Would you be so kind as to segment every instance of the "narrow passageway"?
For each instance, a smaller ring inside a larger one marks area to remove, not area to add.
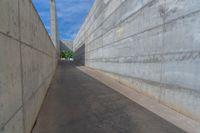
[[[50,87],[39,115],[38,119],[32,133],[183,133],[183,131],[156,115],[137,104],[131,101],[122,95],[118,93],[96,80],[77,69],[76,69],[75,65],[71,64],[68,62],[60,62],[57,69],[55,76]]]

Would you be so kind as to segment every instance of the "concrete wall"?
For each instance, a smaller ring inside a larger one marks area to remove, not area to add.
[[[51,40],[30,0],[0,0],[0,133],[30,133],[31,129],[33,125],[42,103],[52,78],[53,77],[57,62],[56,51]]]
[[[73,51],[73,41],[67,41],[61,40],[60,43],[60,51]]]
[[[161,103],[200,122],[200,40],[200,0],[96,0],[91,10],[74,41],[74,51],[79,51],[84,45],[84,50],[83,54],[78,54],[77,61],[84,58],[86,66],[101,70],[110,76],[131,87],[139,91],[156,99]]]
[[[80,47],[75,51],[73,52],[75,53],[74,56],[74,61],[77,63],[75,64],[86,65],[85,62],[86,61],[85,58],[85,44],[82,44],[84,45],[80,45],[82,46]]]

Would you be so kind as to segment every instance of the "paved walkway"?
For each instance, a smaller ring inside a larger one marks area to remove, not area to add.
[[[67,62],[61,62],[58,66],[55,76],[43,105],[36,124],[34,130],[33,128],[33,133],[183,133],[183,131],[156,115],[118,93],[98,81],[87,75],[75,68],[75,66]]]

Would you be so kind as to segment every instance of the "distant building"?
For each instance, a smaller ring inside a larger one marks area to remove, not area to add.
[[[61,40],[60,43],[60,51],[73,51],[73,41],[67,41]]]

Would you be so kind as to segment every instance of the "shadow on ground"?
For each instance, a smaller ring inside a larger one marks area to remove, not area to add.
[[[84,66],[85,64],[85,44],[82,44],[84,45],[80,45],[82,46],[76,50],[74,60],[77,66]]]

